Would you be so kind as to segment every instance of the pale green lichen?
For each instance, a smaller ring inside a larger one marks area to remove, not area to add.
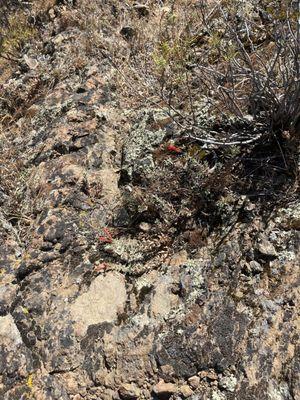
[[[295,204],[294,204],[285,209],[280,209],[278,213],[278,217],[274,221],[283,227],[289,229],[300,229],[300,202]]]
[[[112,243],[105,246],[105,251],[121,262],[132,263],[138,262],[143,260],[144,256],[143,252],[144,248],[139,241],[135,239],[122,238],[118,240],[113,240]]]

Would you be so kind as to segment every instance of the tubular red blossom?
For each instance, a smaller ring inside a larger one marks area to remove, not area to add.
[[[181,149],[178,147],[174,145],[171,144],[167,146],[167,150],[170,152],[179,154],[182,153],[182,149]]]
[[[113,239],[113,238],[108,228],[104,227],[103,229],[104,235],[101,235],[97,238],[103,243],[112,243]]]

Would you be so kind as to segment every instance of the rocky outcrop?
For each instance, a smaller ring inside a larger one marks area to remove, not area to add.
[[[0,216],[1,251],[0,270],[0,394],[4,400],[35,398],[39,400],[121,399],[290,400],[300,398],[299,341],[299,204],[294,203],[273,210],[267,217],[260,204],[234,193],[209,209],[201,196],[194,201],[188,191],[192,184],[187,178],[187,171],[194,168],[193,162],[164,150],[174,126],[169,116],[161,110],[147,108],[129,118],[119,104],[113,85],[115,70],[106,58],[90,59],[80,72],[66,71],[64,78],[52,82],[54,70],[70,56],[70,48],[83,46],[82,33],[75,28],[49,33],[51,27],[59,22],[58,17],[49,23],[43,45],[46,54],[41,55],[34,47],[28,47],[26,57],[28,70],[15,75],[3,88],[4,92],[26,92],[34,82],[46,80],[48,89],[35,99],[10,131],[11,144],[21,165],[15,183],[18,199],[13,190],[4,194]],[[218,212],[222,213],[221,224],[214,223]],[[135,5],[140,12],[146,12],[148,7]],[[204,211],[199,214],[199,203]]]

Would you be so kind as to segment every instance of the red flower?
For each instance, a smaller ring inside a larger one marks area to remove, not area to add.
[[[171,144],[167,146],[167,150],[170,152],[179,154],[182,153],[182,149],[181,149],[178,147],[174,145]]]
[[[103,243],[112,243],[113,239],[113,238],[108,228],[104,227],[103,229],[104,235],[101,235],[97,238]]]
[[[108,269],[109,266],[105,263],[103,263],[105,262],[101,263],[97,265],[95,265],[94,270],[97,272],[103,272],[107,269]]]

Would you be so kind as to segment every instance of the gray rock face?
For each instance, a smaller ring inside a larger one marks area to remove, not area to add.
[[[4,95],[19,92],[20,109],[26,109],[9,135],[13,164],[18,160],[18,171],[9,190],[0,194],[0,398],[6,400],[117,400],[121,399],[262,400],[290,400],[300,398],[299,329],[299,203],[277,210],[268,220],[251,198],[244,220],[240,215],[240,195],[233,193],[216,201],[210,198],[201,183],[205,176],[194,169],[205,162],[196,162],[189,148],[179,153],[167,153],[166,146],[173,126],[172,119],[162,110],[147,108],[130,117],[122,109],[114,89],[115,71],[106,58],[89,54],[85,36],[76,25],[78,13],[65,4],[57,4],[49,13],[43,39],[23,52],[29,71],[15,75],[2,87]],[[132,9],[144,21],[149,17],[148,6],[135,4]],[[34,97],[34,82],[46,87],[39,97]],[[68,15],[73,22],[67,29],[63,28]],[[99,7],[110,2],[94,2]]]
[[[266,238],[262,236],[259,243],[258,244],[257,249],[261,256],[270,257],[272,258],[277,256],[277,253],[272,243],[269,242]]]
[[[17,347],[17,345],[22,343],[22,341],[20,333],[18,330],[17,326],[15,325],[13,317],[10,315],[6,315],[8,316],[0,317],[0,339],[2,343],[7,341],[12,343],[13,345]]]

